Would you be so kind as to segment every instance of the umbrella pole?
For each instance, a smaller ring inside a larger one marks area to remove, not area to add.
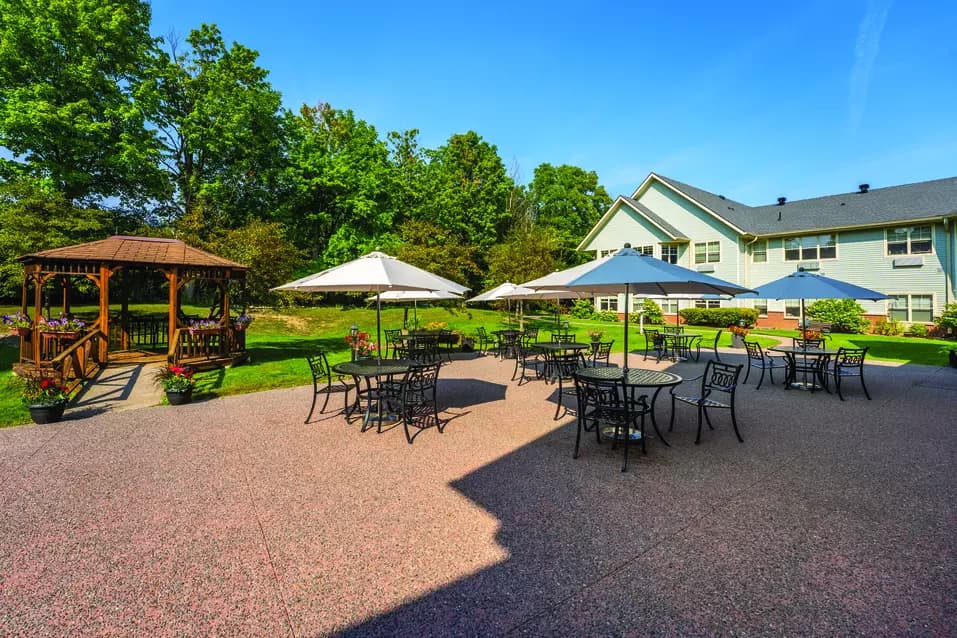
[[[417,331],[418,328],[417,313],[417,300],[414,300],[414,314],[413,323],[414,327]]]
[[[626,284],[626,288],[624,302],[625,317],[624,318],[624,370],[627,371],[628,367],[628,356],[629,348],[628,344],[629,318],[629,302],[630,284]]]
[[[376,316],[377,328],[377,339],[376,343],[377,361],[381,364],[381,348],[382,344],[381,337],[381,305],[380,292],[377,290],[376,295],[377,317]]]

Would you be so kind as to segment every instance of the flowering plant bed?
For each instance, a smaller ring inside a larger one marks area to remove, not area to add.
[[[23,331],[28,331],[32,325],[32,321],[24,314],[19,311],[10,315],[3,315],[0,321],[13,332],[19,334],[23,334]]]
[[[370,357],[375,355],[377,351],[377,347],[375,343],[370,341],[368,332],[358,332],[355,336],[349,335],[345,336],[345,341],[351,346],[353,351],[357,357]]]
[[[741,337],[743,338],[749,334],[749,330],[747,328],[736,325],[732,325],[728,327],[729,332],[734,336]]]
[[[35,407],[65,404],[69,399],[68,388],[50,377],[40,376],[26,377],[22,397],[24,405]]]
[[[38,327],[41,332],[56,333],[63,335],[77,336],[87,325],[83,320],[66,317],[52,320],[41,320]]]
[[[202,319],[198,320],[191,320],[188,326],[188,330],[193,333],[210,333],[218,331],[221,327],[219,321],[214,319]]]
[[[816,340],[822,338],[822,332],[818,330],[807,329],[802,331],[802,339],[809,339]]]
[[[234,329],[238,331],[242,331],[246,329],[253,321],[253,317],[248,314],[244,313],[236,317],[233,321],[233,325]]]

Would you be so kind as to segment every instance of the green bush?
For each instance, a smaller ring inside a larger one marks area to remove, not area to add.
[[[925,324],[921,323],[913,323],[910,328],[910,335],[914,337],[919,337],[923,338],[928,336],[928,328]]]
[[[605,311],[601,311],[593,315],[593,319],[603,322],[619,322],[618,313],[614,311],[607,310]]]
[[[573,317],[580,319],[592,319],[595,314],[594,307],[594,302],[590,299],[575,299],[573,303],[570,313]]]
[[[889,321],[885,319],[879,319],[873,326],[873,330],[874,334],[889,336],[901,336],[904,332],[903,322],[894,320]]]
[[[644,322],[651,324],[663,324],[664,322],[663,314],[661,308],[654,300],[645,298],[642,307],[644,311]],[[633,313],[630,317],[630,321],[637,323],[639,322],[640,318],[637,313]]]
[[[816,321],[831,323],[833,332],[864,333],[868,327],[868,322],[863,316],[864,310],[857,301],[850,299],[822,299],[810,304],[806,309],[807,316]]]
[[[751,308],[732,308],[689,308],[680,310],[679,314],[687,324],[696,325],[712,326],[725,328],[731,325],[737,325],[742,319],[747,327],[752,327],[758,320],[758,310]]]
[[[937,317],[937,324],[946,333],[950,333],[957,332],[957,303],[947,304],[944,311],[938,319]]]

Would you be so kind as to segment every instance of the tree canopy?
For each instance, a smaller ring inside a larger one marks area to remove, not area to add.
[[[0,0],[0,295],[11,297],[22,279],[17,254],[92,240],[118,231],[173,236],[247,263],[260,273],[250,278],[250,301],[266,300],[269,288],[291,277],[334,265],[378,248],[476,289],[508,279],[522,281],[580,260],[574,248],[611,202],[595,173],[575,166],[540,164],[528,186],[507,171],[495,145],[473,130],[453,134],[438,148],[422,147],[417,128],[382,134],[352,111],[319,101],[293,110],[285,108],[256,52],[238,43],[227,43],[217,26],[203,23],[181,40],[173,34],[157,39],[150,37],[150,5],[143,0]]]

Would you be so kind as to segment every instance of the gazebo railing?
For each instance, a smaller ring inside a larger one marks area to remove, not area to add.
[[[88,332],[48,362],[43,362],[39,367],[39,373],[45,376],[48,372],[55,379],[67,386],[71,392],[84,381],[93,377],[99,369],[101,362],[99,356],[101,342],[108,338],[100,329],[95,329]]]
[[[173,342],[168,350],[168,361],[172,363],[197,362],[230,358],[233,353],[245,352],[245,331],[237,330],[231,326],[222,326],[217,328],[198,330],[179,327],[174,332]]]

